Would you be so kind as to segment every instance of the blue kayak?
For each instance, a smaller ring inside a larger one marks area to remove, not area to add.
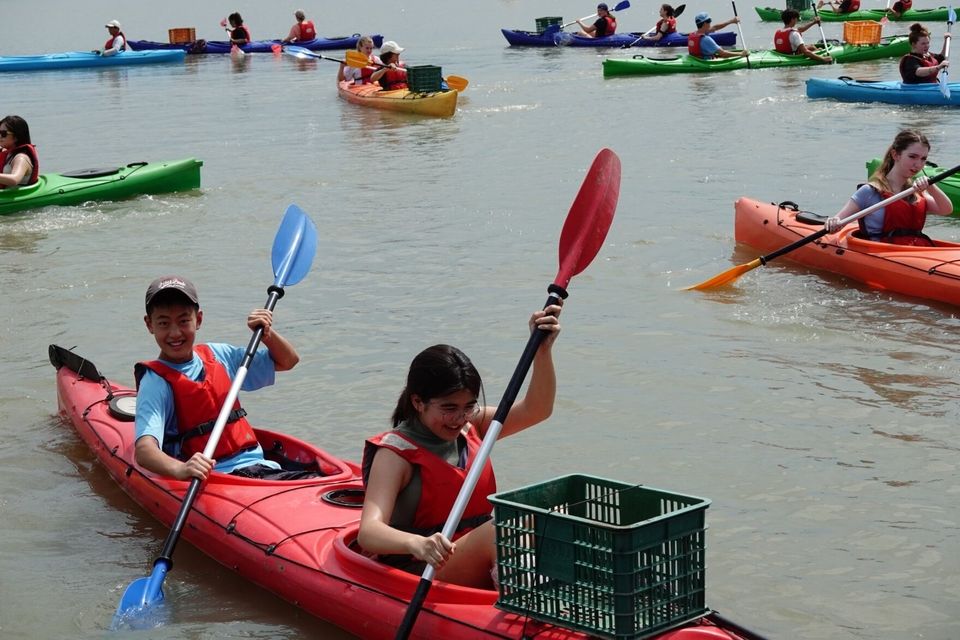
[[[949,83],[950,97],[945,98],[938,83],[904,84],[898,81],[860,81],[847,77],[841,77],[837,79],[811,78],[806,81],[806,93],[809,98],[830,98],[847,102],[877,102],[908,105],[921,105],[960,106],[960,83]]]
[[[130,48],[136,51],[171,50],[179,50],[191,54],[225,54],[230,53],[232,45],[229,41],[215,41],[199,40],[188,43],[172,44],[142,40],[128,41]],[[343,49],[355,49],[361,34],[354,34],[350,36],[333,37],[329,38],[319,37],[309,41],[297,42],[296,45],[313,51]],[[262,40],[251,42],[239,48],[246,53],[270,53],[275,46],[283,46],[282,40]],[[379,33],[372,36],[376,48],[382,45],[383,37]]]
[[[55,70],[79,68],[96,68],[184,61],[185,53],[181,50],[169,51],[125,51],[112,56],[103,56],[90,52],[68,52],[42,55],[26,56],[0,56],[0,72],[43,70]]]
[[[536,32],[517,30],[501,29],[502,33],[510,45],[546,47],[561,46],[584,47],[623,47],[627,46],[648,47],[686,47],[688,34],[676,32],[670,34],[656,41],[640,38],[644,34],[640,32],[619,33],[601,38],[591,38],[568,32],[558,31]],[[736,32],[718,32],[710,34],[719,46],[728,47],[736,45]]]

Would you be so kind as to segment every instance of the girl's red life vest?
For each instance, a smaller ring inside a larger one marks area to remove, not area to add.
[[[697,32],[692,32],[688,34],[688,50],[689,54],[698,58],[702,58],[701,45],[701,40],[704,34]]]
[[[607,26],[606,31],[604,35],[607,36],[614,35],[616,31],[617,25],[616,19],[611,15],[607,15],[605,19]]]
[[[930,54],[923,56],[910,52],[901,58],[900,63],[901,77],[903,77],[903,62],[909,57],[917,58],[920,62],[920,67],[936,67],[940,62]],[[913,76],[919,83],[929,82],[927,83],[938,83],[938,74],[934,73],[927,76],[920,76],[914,73]]]
[[[794,51],[790,42],[790,37],[792,32],[797,30],[794,28],[785,28],[776,31],[774,37],[775,50],[778,52],[788,54],[793,54]]]
[[[311,21],[307,20],[300,23],[300,36],[299,40],[302,41],[312,40],[316,38],[316,31],[314,23]]]
[[[657,33],[660,33],[664,36],[676,32],[676,19],[671,17],[659,20],[656,24],[655,29]],[[666,25],[666,29],[664,30],[664,25]]]
[[[860,10],[860,0],[843,0],[840,5],[839,9],[839,13],[851,13]]]
[[[204,369],[202,381],[194,381],[158,360],[140,363],[166,380],[172,389],[179,432],[183,438],[181,456],[185,461],[195,453],[203,451],[223,403],[229,393],[232,382],[225,368],[216,358],[208,345],[195,345],[195,351],[201,359]],[[258,444],[257,438],[237,400],[234,404],[231,418],[236,418],[227,423],[212,456],[216,460],[223,459],[252,448]],[[139,374],[137,380],[139,386]]]
[[[112,48],[115,37],[111,36],[104,45],[103,49],[106,50]],[[120,51],[126,51],[126,38],[122,31],[117,34],[123,38],[124,45],[120,47]]]
[[[0,171],[2,171],[8,161],[18,154],[26,154],[30,159],[32,166],[32,170],[28,182],[23,186],[35,184],[39,178],[39,164],[38,157],[35,146],[30,144],[16,146],[8,151],[6,150],[0,151]]]
[[[884,207],[884,219],[882,231],[883,235],[882,241],[900,245],[933,246],[933,242],[922,231],[926,219],[927,203],[925,198],[921,195],[916,195],[914,201],[910,202],[905,198],[890,204]],[[890,192],[881,192],[881,199],[886,199],[895,195]]]
[[[395,90],[408,88],[406,70],[389,68],[380,78],[379,83],[384,90]],[[403,63],[399,63],[402,68]]]
[[[482,442],[472,425],[465,435],[467,451],[466,462],[463,468],[451,464],[413,442],[396,431],[389,431],[368,440],[364,448],[362,467],[364,483],[367,483],[376,450],[381,447],[389,449],[417,468],[420,472],[422,491],[411,528],[420,535],[430,535],[441,530],[455,501]],[[489,518],[492,508],[487,496],[496,492],[496,483],[491,461],[486,459],[483,470],[462,517],[454,539],[479,525],[484,520]]]

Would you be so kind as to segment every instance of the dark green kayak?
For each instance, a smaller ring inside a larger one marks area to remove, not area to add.
[[[823,22],[836,22],[869,20],[880,21],[886,13],[889,21],[920,21],[943,22],[947,21],[948,7],[927,9],[911,9],[906,11],[899,17],[887,13],[886,9],[868,9],[842,14],[832,11],[820,10],[819,14]],[[762,21],[781,22],[781,16],[782,8],[760,7],[754,7]],[[800,21],[806,21],[814,19],[814,13],[811,9],[800,12]]]
[[[960,217],[960,176],[954,174],[943,179],[936,184],[952,202],[954,209],[951,215],[956,217]],[[946,170],[933,163],[928,162],[922,173],[932,178]],[[874,158],[866,163],[867,173],[868,179],[880,164],[881,158]]]
[[[132,163],[120,168],[90,169],[62,174],[42,174],[34,185],[0,189],[0,215],[53,205],[74,205],[96,200],[117,200],[143,194],[156,194],[193,189],[200,187],[200,169],[202,161],[192,158],[182,160],[152,163],[140,162]]]
[[[730,71],[748,68],[747,58],[721,58],[706,60],[686,54],[670,58],[649,58],[638,54],[630,58],[608,58],[603,61],[603,70],[604,76],[644,75]],[[837,63],[857,62],[905,55],[910,48],[907,36],[891,36],[882,40],[879,45],[860,45],[838,44],[830,46],[827,51]],[[783,54],[770,49],[751,51],[749,58],[749,68],[754,69],[777,67],[808,66],[823,64],[801,55]]]

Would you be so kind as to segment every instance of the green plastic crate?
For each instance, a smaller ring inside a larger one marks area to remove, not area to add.
[[[537,33],[543,33],[549,26],[562,26],[563,22],[563,17],[541,17],[535,19]]]
[[[705,615],[705,513],[710,500],[591,476],[575,474],[492,496],[496,530],[499,585],[497,608],[610,639],[645,638]]]
[[[426,93],[437,92],[441,90],[442,74],[442,68],[438,66],[428,65],[420,65],[416,66],[407,67],[407,81],[408,89],[413,92]]]

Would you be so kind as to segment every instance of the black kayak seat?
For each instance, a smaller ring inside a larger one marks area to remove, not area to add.
[[[65,177],[81,179],[88,179],[108,176],[116,174],[123,168],[121,167],[117,167],[113,168],[97,168],[85,169],[62,173],[61,175]]]

